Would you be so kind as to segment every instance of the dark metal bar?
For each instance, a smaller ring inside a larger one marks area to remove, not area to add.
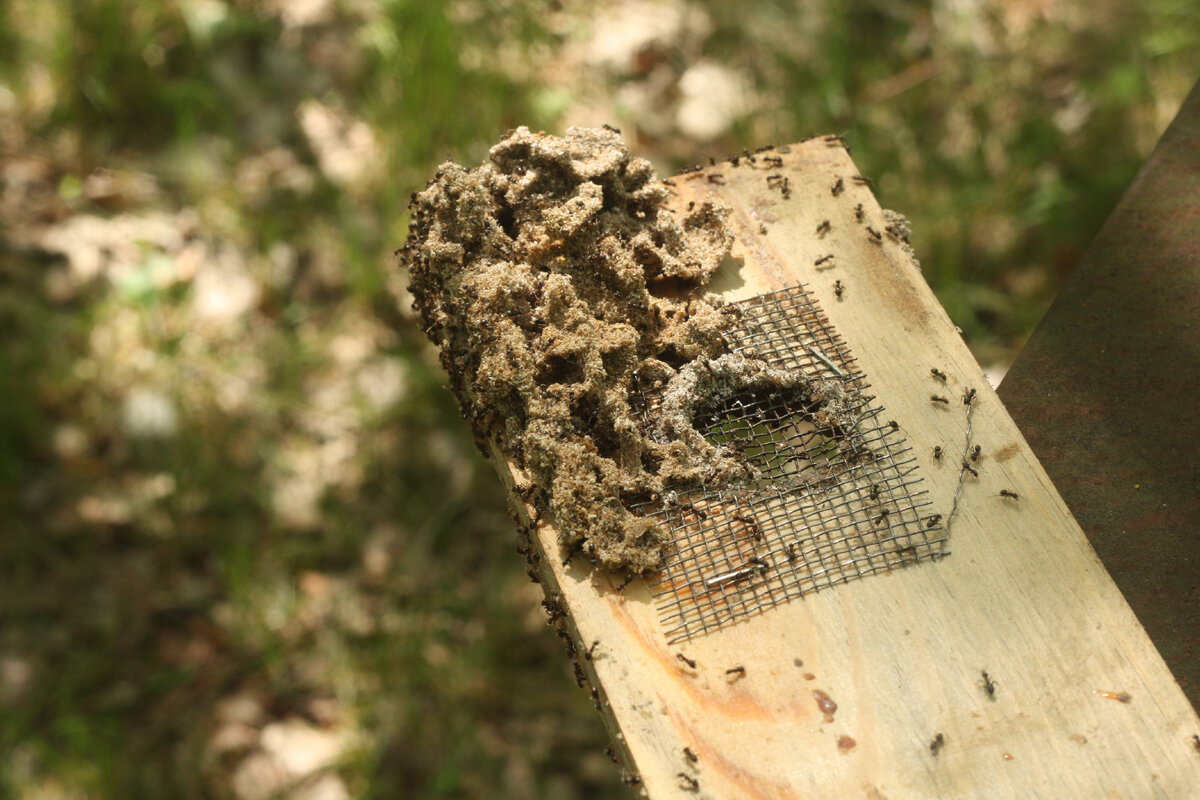
[[[1200,707],[1200,89],[1197,85],[1085,255],[999,388],[999,394],[1192,703]]]

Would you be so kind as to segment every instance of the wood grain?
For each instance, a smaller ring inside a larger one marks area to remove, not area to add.
[[[937,511],[949,512],[966,428],[962,393],[977,389],[972,440],[983,447],[978,477],[965,480],[946,558],[838,585],[674,647],[667,646],[650,593],[640,579],[617,593],[614,577],[581,564],[564,567],[553,527],[543,520],[533,531],[542,585],[569,613],[563,624],[581,652],[597,641],[591,659],[580,658],[626,766],[652,798],[1177,798],[1200,796],[1200,755],[1192,739],[1200,722],[909,256],[890,234],[877,241],[865,227],[884,232],[882,211],[843,148],[819,139],[785,149],[782,166],[745,160],[677,178],[677,207],[712,195],[731,205],[737,242],[717,286],[732,300],[804,282],[849,345],[890,418],[896,418],[921,460],[920,470]],[[528,512],[515,491],[527,478],[510,464],[502,476],[527,522]],[[831,718],[819,710],[815,690],[825,692],[838,706]],[[788,177],[788,196],[765,179],[778,173]],[[981,671],[995,680],[994,700],[983,689]],[[817,270],[813,261],[833,253],[831,269]],[[945,385],[930,377],[931,366],[950,375]],[[934,460],[933,446],[945,447],[950,457]],[[939,732],[945,744],[934,754],[930,744]],[[929,401],[931,393],[949,397],[948,406]],[[821,237],[814,232],[826,218],[832,228]],[[1017,501],[999,497],[1001,488],[1017,492]],[[1129,693],[1129,703],[1105,694]]]

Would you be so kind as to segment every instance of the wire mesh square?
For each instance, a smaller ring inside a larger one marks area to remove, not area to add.
[[[669,642],[678,642],[839,583],[940,557],[946,535],[937,515],[920,513],[931,503],[898,422],[882,419],[884,410],[867,391],[870,387],[849,350],[802,284],[740,302],[740,323],[725,336],[730,352],[754,351],[771,365],[842,382],[857,422],[852,430],[819,429],[801,401],[780,392],[738,396],[693,423],[708,440],[738,454],[758,467],[763,479],[748,487],[677,487],[655,500],[633,505],[634,511],[653,518],[670,532],[672,541],[662,567],[649,582]],[[639,398],[645,424],[650,425],[660,399],[652,389]]]

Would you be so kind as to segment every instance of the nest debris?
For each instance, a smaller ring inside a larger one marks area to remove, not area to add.
[[[728,207],[702,201],[679,215],[666,210],[670,194],[647,160],[631,157],[616,131],[572,127],[563,138],[519,128],[507,134],[490,152],[490,161],[472,170],[448,161],[411,204],[412,222],[401,260],[410,272],[410,289],[427,334],[438,346],[453,389],[484,453],[490,440],[530,474],[552,516],[563,547],[610,568],[638,573],[658,567],[669,537],[656,523],[629,510],[631,503],[654,498],[672,487],[752,482],[759,476],[747,461],[705,439],[692,421],[738,392],[776,390],[799,393],[820,425],[848,424],[842,385],[771,367],[759,359],[728,353],[723,335],[737,321],[738,309],[703,290],[727,254],[733,237],[726,224]],[[631,395],[659,389],[663,397],[650,426],[634,411]]]

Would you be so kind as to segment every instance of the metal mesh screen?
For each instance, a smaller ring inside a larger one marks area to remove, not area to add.
[[[657,519],[674,539],[662,568],[650,577],[650,586],[670,642],[681,641],[822,588],[940,556],[946,535],[938,516],[920,511],[930,504],[900,426],[883,415],[851,353],[804,287],[797,286],[742,301],[740,324],[725,337],[731,352],[753,351],[773,365],[843,382],[859,423],[850,431],[819,430],[797,402],[780,393],[741,396],[693,424],[713,443],[726,446],[758,466],[765,479],[754,487],[678,489],[655,501],[638,504],[632,510]],[[648,425],[659,398],[649,391],[639,399]]]

